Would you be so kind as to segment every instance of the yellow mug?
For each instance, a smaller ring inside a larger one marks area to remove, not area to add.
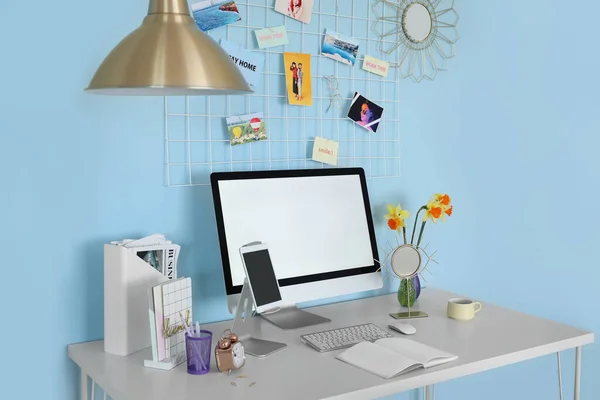
[[[453,319],[466,321],[474,318],[475,314],[481,310],[482,306],[480,302],[475,302],[472,300],[465,298],[453,298],[448,301],[447,312],[448,317]]]

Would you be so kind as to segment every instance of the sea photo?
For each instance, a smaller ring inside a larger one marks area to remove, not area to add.
[[[237,6],[235,1],[211,0],[204,0],[192,4],[191,8],[195,22],[202,31],[207,31],[221,27],[241,20]]]
[[[326,30],[325,37],[323,42],[321,55],[349,65],[354,65],[358,54],[359,42],[357,39],[346,37],[334,31]]]

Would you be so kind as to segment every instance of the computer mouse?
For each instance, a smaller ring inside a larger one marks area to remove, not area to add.
[[[387,326],[391,329],[403,334],[407,335],[411,335],[415,333],[416,333],[416,328],[413,326],[409,324],[400,322],[395,322],[397,323],[390,324]]]

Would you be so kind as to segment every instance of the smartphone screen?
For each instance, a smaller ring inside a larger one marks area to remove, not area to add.
[[[263,306],[272,303],[282,300],[277,281],[268,250],[260,250],[254,252],[244,253],[243,255],[246,268],[251,285],[257,307]]]

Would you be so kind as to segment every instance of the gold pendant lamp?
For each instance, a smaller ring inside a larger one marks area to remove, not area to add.
[[[224,50],[211,38],[199,29],[190,14],[187,0],[150,0],[149,11],[141,26],[130,34],[117,45],[105,59],[98,69],[86,91],[90,93],[110,95],[155,95],[159,96],[172,95],[222,95],[250,93],[252,91],[239,70]]]

